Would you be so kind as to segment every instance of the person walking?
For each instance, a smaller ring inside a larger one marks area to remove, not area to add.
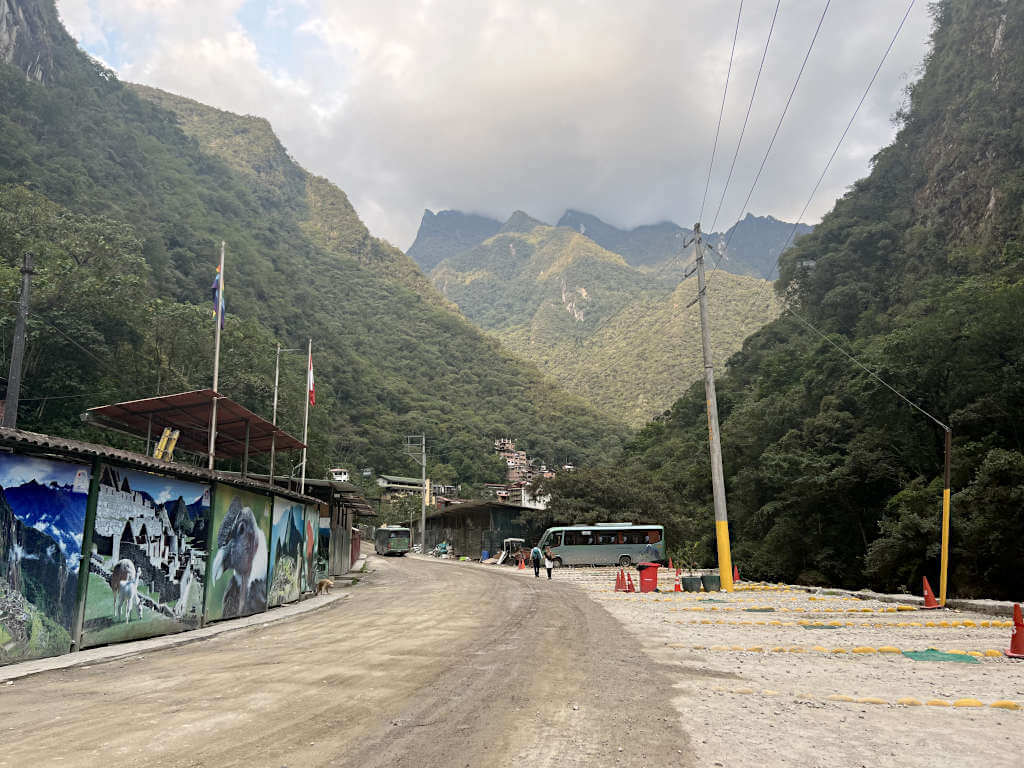
[[[530,554],[531,561],[535,572],[535,577],[539,577],[539,573],[542,557],[542,552],[538,544],[533,547]]]
[[[552,577],[552,570],[554,565],[552,552],[551,552],[550,548],[545,548],[544,553],[544,564],[547,571],[547,578],[550,580]]]

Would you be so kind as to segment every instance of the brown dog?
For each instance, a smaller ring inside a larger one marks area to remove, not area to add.
[[[318,581],[316,585],[315,595],[329,594],[330,588],[334,586],[334,582],[326,578],[323,578]]]

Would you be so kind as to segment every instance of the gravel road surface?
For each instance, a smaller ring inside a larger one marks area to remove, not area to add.
[[[682,766],[694,764],[685,732],[669,702],[680,675],[653,661],[607,610],[566,581],[539,579],[514,570],[410,558],[369,558],[371,571],[352,591],[351,598],[293,620],[231,632],[201,642],[109,662],[45,673],[0,688],[0,766],[143,766],[147,768],[190,766],[361,766]]]

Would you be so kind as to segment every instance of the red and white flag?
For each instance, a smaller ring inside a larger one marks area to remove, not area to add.
[[[308,369],[307,386],[309,402],[311,406],[315,405],[315,387],[311,351],[308,358]]]

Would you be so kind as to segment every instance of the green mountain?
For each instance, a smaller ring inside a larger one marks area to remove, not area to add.
[[[469,249],[497,233],[501,226],[501,222],[484,216],[447,210],[434,213],[428,209],[424,211],[422,220],[414,242],[407,251],[407,255],[425,272],[429,272],[442,260],[453,253]]]
[[[27,364],[19,426],[62,434],[117,439],[83,427],[77,415],[88,405],[210,386],[213,328],[209,292],[221,240],[227,241],[226,294],[228,316],[224,334],[220,389],[263,415],[270,415],[275,342],[298,349],[312,336],[318,400],[311,413],[311,474],[334,462],[410,472],[401,450],[403,435],[424,432],[434,454],[430,471],[439,480],[479,482],[502,475],[489,443],[494,435],[514,434],[538,457],[585,462],[617,448],[626,429],[545,380],[536,367],[520,362],[458,315],[405,254],[369,234],[342,191],[293,162],[264,120],[231,114],[148,88],[130,86],[81,52],[60,25],[52,0],[5,0],[0,42],[0,292],[9,307],[16,298],[22,252],[32,250],[36,258]],[[306,365],[300,353],[283,360],[281,424],[300,434]],[[13,311],[0,320],[0,336],[9,350]]]
[[[579,394],[608,414],[639,426],[664,410],[688,383],[702,376],[698,307],[686,307],[696,295],[696,278],[680,283],[683,259],[673,269],[656,272],[639,269],[573,229],[543,225],[520,210],[501,226],[499,233],[476,246],[441,261],[430,274],[435,286],[473,321],[570,390]],[[762,281],[718,271],[710,281],[711,317],[717,362],[721,363],[740,346],[744,337],[777,315],[777,302]]]
[[[1024,123],[1024,5],[986,0],[944,1],[932,5],[935,26],[923,76],[911,86],[895,141],[876,155],[870,175],[856,183],[814,230],[783,256],[778,290],[792,307],[745,342],[718,383],[725,471],[734,559],[745,577],[920,591],[922,575],[937,585],[945,430],[873,377],[872,372],[952,429],[950,595],[1019,598],[1024,578],[1024,349]],[[715,562],[704,393],[699,383],[631,444],[625,465],[592,474],[606,484],[623,475],[670,526],[674,540],[703,541],[705,562]],[[602,503],[583,474],[556,490],[556,510]],[[861,368],[839,350],[858,357]]]
[[[681,276],[679,257],[685,250],[684,245],[692,235],[692,231],[669,221],[627,229],[616,228],[593,215],[569,209],[558,221],[557,226],[576,230],[607,250],[621,255],[628,265],[651,271]],[[774,279],[777,259],[784,246],[814,229],[804,224],[795,225],[767,216],[748,214],[724,233],[705,234],[706,243],[724,254],[719,268],[735,274]],[[406,253],[428,274],[443,260],[474,248],[504,228],[500,221],[479,215],[447,210],[436,213],[426,210],[415,241]]]

